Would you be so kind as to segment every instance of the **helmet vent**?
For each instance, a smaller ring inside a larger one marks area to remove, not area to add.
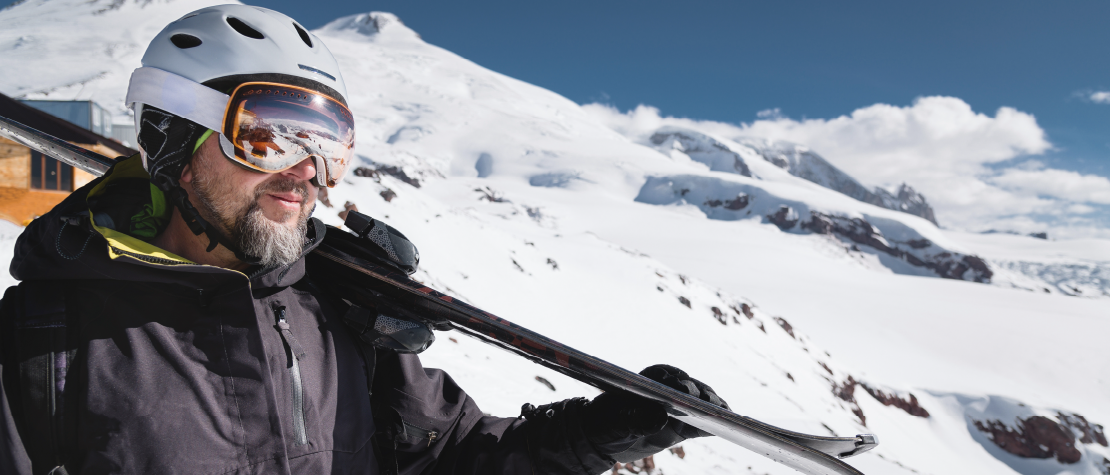
[[[196,36],[185,34],[176,34],[170,37],[170,41],[176,46],[181,49],[187,49],[199,46],[202,44],[202,40]]]
[[[255,39],[264,39],[264,35],[237,18],[231,17],[227,17],[226,22],[236,31],[244,36]]]
[[[304,42],[307,45],[311,48],[313,44],[310,37],[306,31],[299,25],[293,22],[293,25],[298,33],[300,37]]]

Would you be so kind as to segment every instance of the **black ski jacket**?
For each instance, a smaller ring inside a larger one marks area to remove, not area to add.
[[[612,460],[596,452],[584,439],[573,413],[581,404],[560,404],[565,416],[540,421],[487,416],[444,371],[423,368],[417,356],[378,352],[373,396],[368,396],[366,358],[342,322],[343,302],[323,292],[321,283],[306,274],[304,259],[286,267],[246,273],[192,263],[131,236],[145,225],[142,216],[167,212],[151,202],[149,181],[136,156],[74,193],[48,214],[32,222],[18,240],[10,272],[26,284],[7,290],[0,314],[0,474],[42,474],[52,466],[30,466],[37,452],[55,450],[70,474],[132,473],[269,474],[380,473],[381,447],[392,450],[401,474],[596,474],[612,466]],[[38,308],[63,306],[67,353],[54,358],[64,420],[57,449],[25,445],[39,427],[29,414],[20,366],[22,331]],[[53,291],[32,295],[25,291],[27,281],[43,282]],[[390,427],[374,423],[374,414],[391,414]],[[311,233],[306,253],[320,243],[319,233]],[[289,326],[284,334],[278,324],[282,316]]]

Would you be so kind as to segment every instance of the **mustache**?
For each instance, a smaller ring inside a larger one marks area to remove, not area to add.
[[[279,178],[259,185],[256,189],[254,199],[256,201],[264,195],[268,193],[277,193],[294,192],[301,198],[301,202],[306,204],[309,197],[308,183],[304,181],[288,178]]]

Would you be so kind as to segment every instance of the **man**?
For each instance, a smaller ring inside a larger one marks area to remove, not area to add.
[[[339,183],[354,147],[353,121],[337,64],[322,42],[285,15],[257,7],[227,5],[198,10],[167,26],[153,41],[131,81],[127,102],[134,103],[141,155],[127,158],[30,225],[19,239],[10,271],[24,283],[7,291],[0,312],[0,474],[128,473],[594,474],[704,433],[668,417],[660,405],[626,393],[605,393],[592,401],[573,399],[535,408],[527,404],[519,418],[488,417],[444,372],[423,368],[416,355],[366,347],[342,323],[348,304],[329,287],[328,276],[308,275],[303,257],[323,240],[325,228],[311,216],[318,187]],[[644,371],[650,378],[724,406],[711,389],[673,367],[657,366]]]

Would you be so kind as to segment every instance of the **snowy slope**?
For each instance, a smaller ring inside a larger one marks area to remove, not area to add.
[[[151,39],[167,24],[196,9],[228,2],[216,0],[175,1],[171,0],[105,0],[77,1],[23,0],[10,5],[0,12],[0,71],[0,92],[15,98],[66,100],[94,100],[121,118],[126,117],[127,111],[123,101],[131,71],[140,66],[140,60]]]
[[[1063,241],[1052,241],[1025,236],[1001,233],[987,234],[949,232],[948,234],[961,244],[987,260],[995,274],[992,280],[993,284],[1028,290],[1082,297],[1101,298],[1110,297],[1110,241],[1103,239],[1074,239]]]
[[[358,123],[358,167],[315,213],[333,225],[346,201],[402,230],[421,247],[423,269],[416,277],[481,307],[573,346],[632,369],[663,361],[682,367],[710,384],[740,413],[800,431],[848,435],[872,430],[883,442],[875,451],[849,460],[868,474],[1101,474],[1108,453],[1095,428],[1078,422],[1110,424],[1110,368],[1103,348],[1110,329],[1106,302],[935,277],[936,271],[908,262],[960,255],[1028,262],[1052,259],[1105,260],[1096,240],[1086,252],[1010,246],[999,252],[994,243],[940,230],[924,219],[864,203],[787,172],[741,144],[707,134],[679,148],[633,140],[609,129],[581,107],[553,93],[488,70],[422,40],[392,15],[376,13],[342,18],[316,31],[340,60]],[[135,44],[144,44],[166,22],[205,3],[118,2],[118,8],[94,15],[96,2],[54,0],[24,3],[0,12],[0,67],[15,64],[36,74],[0,78],[0,91],[11,94],[51,83],[50,64],[74,64],[72,75],[109,70],[84,85],[58,88],[108,104],[121,102],[127,73],[137,65],[141,50],[119,61],[98,54],[100,44],[118,39],[114,24],[134,21]],[[597,391],[518,358],[457,335],[443,334],[424,356],[427,365],[447,368],[489,413],[514,416],[523,402],[542,403]],[[684,458],[666,452],[656,457],[657,474],[792,473],[757,455],[712,438],[683,442]],[[693,152],[691,145],[713,141],[743,158],[749,176]],[[11,56],[23,35],[37,38],[40,55]],[[804,226],[821,215],[832,223],[825,234]],[[792,227],[775,217],[785,204],[798,219]],[[12,230],[0,230],[9,252]],[[735,209],[741,192],[749,199],[743,208]],[[555,390],[534,379],[547,378]]]

